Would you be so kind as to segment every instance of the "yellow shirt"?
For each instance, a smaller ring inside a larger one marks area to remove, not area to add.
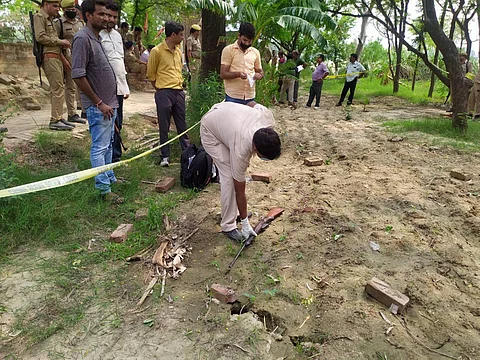
[[[155,87],[158,89],[182,89],[183,80],[182,71],[183,66],[182,59],[182,54],[178,45],[172,53],[165,40],[163,42],[152,49],[149,57],[147,69],[147,78],[151,81],[155,81]]]
[[[229,71],[234,72],[243,72],[252,77],[255,73],[255,69],[262,69],[260,55],[259,51],[252,47],[248,48],[244,53],[240,48],[237,42],[225,47],[222,52],[221,61],[221,65],[229,66]],[[224,80],[225,93],[229,96],[234,98],[246,100],[255,98],[255,83],[251,88],[248,79],[234,78],[236,79],[228,79]]]

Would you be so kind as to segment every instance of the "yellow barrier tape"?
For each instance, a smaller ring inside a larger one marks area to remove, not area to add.
[[[150,154],[168,144],[176,140],[180,137],[200,124],[200,121],[195,124],[180,134],[173,138],[163,144],[158,145],[158,146],[133,157],[122,161],[101,166],[73,173],[39,181],[6,189],[0,190],[0,198],[26,194],[46,190],[73,184],[93,177],[104,172],[129,163]]]
[[[324,79],[333,79],[337,78],[346,77],[348,74],[348,76],[352,75],[361,74],[364,72],[353,72],[353,73],[333,75],[329,75]]]

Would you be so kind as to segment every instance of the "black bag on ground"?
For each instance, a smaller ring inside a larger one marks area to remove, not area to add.
[[[199,190],[204,189],[216,176],[215,172],[218,174],[213,164],[213,160],[210,155],[207,154],[203,147],[198,147],[191,143],[182,153],[181,158],[181,171],[180,175],[181,185],[184,187]]]

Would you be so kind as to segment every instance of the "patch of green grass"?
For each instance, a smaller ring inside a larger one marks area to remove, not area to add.
[[[171,219],[175,219],[177,205],[196,196],[195,192],[176,186],[167,194],[156,193],[152,185],[142,183],[143,179],[152,182],[166,176],[178,177],[180,167],[176,163],[166,169],[156,166],[154,156],[148,156],[114,170],[117,178],[127,179],[125,183],[113,185],[112,190],[125,198],[124,204],[114,206],[103,201],[95,189],[93,179],[58,188],[20,196],[0,199],[0,267],[15,264],[22,261],[18,255],[10,255],[21,250],[22,258],[33,253],[35,261],[27,262],[30,268],[38,272],[35,279],[43,291],[41,303],[32,304],[32,308],[22,309],[15,314],[14,329],[22,331],[22,340],[28,346],[42,341],[61,330],[70,328],[84,320],[88,310],[97,305],[104,309],[106,324],[118,328],[122,323],[118,310],[112,309],[111,299],[119,299],[126,294],[139,294],[144,286],[127,275],[130,265],[122,260],[157,242],[157,234],[164,230],[163,218],[165,214]],[[9,186],[26,184],[89,168],[89,139],[73,139],[70,134],[40,132],[35,139],[32,154],[20,164],[15,163],[15,178]],[[124,243],[119,244],[108,241],[108,235],[121,223],[133,223],[135,212],[141,207],[149,209],[148,217],[144,220],[135,222],[133,231]],[[43,251],[50,255],[45,259],[38,255]],[[179,146],[175,143],[172,147],[172,155]],[[0,306],[0,312],[9,310]],[[127,152],[125,158],[133,155]],[[45,308],[37,312],[45,304]]]
[[[404,80],[400,81],[406,86],[401,85],[398,94],[393,94],[393,83],[390,81],[386,86],[380,83],[381,79],[371,76],[360,79],[356,88],[354,100],[354,104],[364,104],[369,103],[372,98],[377,97],[393,95],[408,101],[414,104],[443,103],[448,90],[443,84],[437,83],[433,98],[428,98],[429,81],[417,81],[413,93],[411,90],[411,82]],[[344,84],[344,77],[333,79],[327,79],[324,84],[321,92],[340,97]]]
[[[433,137],[432,142],[436,145],[451,146],[460,149],[472,151],[480,151],[480,123],[470,121],[468,124],[468,131],[464,134],[454,129],[450,120],[444,119],[439,119],[425,118],[423,119],[387,121],[381,124],[393,133],[402,133],[417,132],[434,136]]]

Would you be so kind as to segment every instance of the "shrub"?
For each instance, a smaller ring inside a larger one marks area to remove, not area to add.
[[[225,97],[224,92],[223,83],[218,74],[212,73],[211,75],[204,79],[194,82],[190,82],[188,85],[188,96],[186,110],[186,116],[187,126],[189,127],[200,121],[202,117],[213,105],[222,101]],[[192,143],[200,143],[199,127],[197,127],[188,133]]]

